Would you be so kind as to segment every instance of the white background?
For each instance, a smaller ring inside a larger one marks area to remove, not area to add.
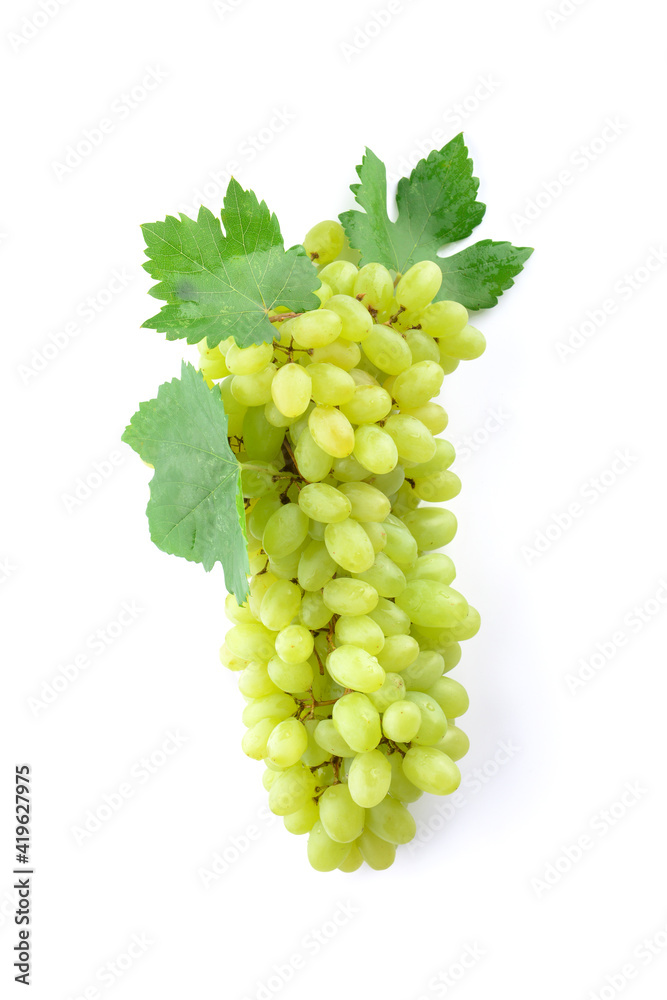
[[[442,4],[432,0],[321,3],[236,0],[235,4],[71,0],[46,19],[31,0],[6,0],[1,18],[4,105],[0,266],[5,284],[0,396],[5,447],[0,543],[3,661],[0,880],[0,975],[6,995],[25,995],[13,980],[12,811],[13,764],[29,760],[34,773],[34,998],[299,998],[376,995],[388,1000],[437,997],[656,998],[667,980],[665,793],[665,342],[664,55],[659,10],[650,0],[565,3],[559,20],[547,2]],[[228,165],[276,211],[289,246],[313,224],[353,205],[348,187],[367,144],[393,171],[420,146],[441,145],[464,127],[488,212],[474,238],[506,239],[537,248],[523,275],[497,308],[475,319],[488,336],[488,352],[447,379],[444,395],[464,489],[453,505],[461,525],[453,548],[461,588],[481,610],[484,624],[455,673],[472,695],[466,727],[473,741],[458,807],[425,796],[416,807],[421,833],[389,872],[321,875],[309,870],[304,843],[267,817],[260,767],[241,754],[241,696],[216,657],[224,632],[222,574],[161,554],[149,541],[144,513],[149,472],[118,439],[137,404],[177,372],[184,347],[139,326],[158,306],[148,295],[139,225],[203,201],[217,211]],[[63,171],[57,164],[105,117],[112,128],[79,164]],[[89,646],[96,629],[111,631],[124,603],[141,610],[99,654]],[[39,707],[76,654],[88,654],[88,666]],[[104,803],[124,782],[132,794],[109,819]],[[92,475],[91,495],[73,507],[66,497]],[[107,817],[95,834],[80,836],[89,811]],[[201,870],[214,868],[216,852],[228,866],[205,887]],[[99,484],[95,467],[112,456],[113,472]],[[129,97],[151,70],[153,90]],[[597,652],[586,683],[571,682]],[[559,357],[576,327],[581,346]]]

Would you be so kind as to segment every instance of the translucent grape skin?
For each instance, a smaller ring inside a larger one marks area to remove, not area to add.
[[[354,872],[364,865],[379,871],[389,868],[417,830],[407,806],[424,794],[449,795],[462,779],[457,763],[469,749],[469,739],[457,723],[469,707],[466,689],[450,675],[462,656],[460,643],[476,635],[480,614],[453,585],[457,569],[445,550],[458,531],[454,513],[438,506],[458,496],[462,484],[454,471],[455,449],[441,435],[449,419],[438,399],[445,377],[483,353],[486,343],[461,304],[441,298],[442,269],[432,261],[420,261],[399,275],[372,261],[358,267],[341,224],[327,219],[308,230],[303,246],[319,273],[318,308],[296,313],[281,305],[270,312],[275,341],[241,346],[230,337],[213,348],[199,342],[200,369],[211,391],[219,392],[227,412],[229,444],[243,466],[248,552],[253,574],[244,604],[228,595],[224,607],[231,624],[220,652],[221,663],[235,673],[244,699],[242,750],[265,765],[263,781],[271,808],[291,834],[306,837],[309,863],[317,872]]]

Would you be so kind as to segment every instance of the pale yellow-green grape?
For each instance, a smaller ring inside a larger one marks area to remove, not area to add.
[[[456,570],[453,562],[450,557],[443,553],[430,552],[420,555],[416,562],[406,573],[407,582],[419,579],[435,580],[447,585],[451,584],[456,575]]]
[[[444,470],[429,476],[415,480],[414,491],[419,498],[427,502],[446,502],[459,494],[462,485],[458,476],[449,470]]]
[[[276,366],[271,362],[260,371],[251,375],[236,375],[232,376],[231,390],[232,394],[237,401],[247,407],[265,405],[271,398],[271,384],[276,373]]]
[[[302,762],[312,770],[329,763],[330,755],[327,751],[320,747],[315,738],[316,729],[320,721],[315,718],[304,720],[304,726],[308,736],[308,745],[301,758]],[[315,696],[315,690],[312,695]]]
[[[331,344],[338,339],[341,333],[342,325],[340,319],[335,312],[330,311],[328,307],[303,313],[285,322],[282,328],[282,333],[286,336],[290,336],[299,347],[306,349],[323,347]]]
[[[433,686],[429,689],[428,694],[440,707],[447,718],[458,718],[468,710],[469,700],[466,690],[459,682],[452,678],[444,676],[438,679]]]
[[[375,657],[362,648],[352,645],[341,645],[332,651],[327,659],[327,669],[335,681],[343,687],[365,693],[376,691],[381,688],[385,678],[385,672]]]
[[[277,509],[267,521],[262,538],[263,548],[269,556],[279,559],[288,555],[301,545],[308,532],[309,518],[296,503],[288,503]]]
[[[323,541],[312,540],[306,547],[300,557],[297,572],[297,578],[300,586],[306,591],[320,591],[332,578],[338,567],[336,563],[331,557]]]
[[[381,490],[385,495],[391,498],[401,487],[405,479],[405,473],[402,465],[397,465],[393,470],[385,474],[373,476],[372,483],[376,488]]]
[[[308,424],[309,429],[315,443],[332,458],[349,456],[352,452],[355,444],[355,433],[349,421],[340,410],[331,406],[321,406],[317,405],[310,413]]]
[[[290,694],[296,694],[308,690],[313,681],[313,668],[308,660],[295,663],[288,663],[276,654],[269,660],[267,670],[268,675],[275,687]]]
[[[484,335],[474,327],[467,325],[460,332],[441,337],[439,341],[441,351],[450,357],[462,360],[473,360],[480,356],[485,350],[486,342]]]
[[[372,585],[381,597],[388,598],[396,598],[404,589],[406,585],[406,579],[401,569],[384,552],[380,552],[375,555],[373,563],[367,570],[358,572],[359,578]]]
[[[274,814],[284,816],[303,808],[314,795],[316,788],[316,781],[310,771],[304,765],[297,763],[279,774],[269,790],[269,807]]]
[[[386,519],[383,525],[386,537],[386,544],[384,548],[385,555],[389,557],[404,573],[416,563],[418,555],[417,543],[409,530],[398,518],[390,514]]]
[[[450,671],[460,662],[462,651],[459,642],[453,642],[444,649],[442,653],[445,663],[444,673],[448,673]]]
[[[393,742],[408,743],[417,735],[422,723],[420,708],[409,700],[401,700],[393,703],[383,712],[382,727],[384,735]]]
[[[246,665],[239,678],[239,690],[246,698],[253,699],[264,697],[279,690],[280,686],[275,684],[269,674],[266,663],[254,661]]]
[[[268,792],[278,776],[279,772],[271,769],[267,766],[266,770],[264,772],[262,779],[263,786]]]
[[[342,863],[338,866],[338,870],[348,873],[351,873],[359,869],[364,864],[364,859],[355,843],[350,845],[349,846],[349,851]]]
[[[249,607],[255,619],[260,621],[261,613],[261,607],[264,596],[273,583],[279,579],[271,572],[263,572],[252,577],[249,583],[249,596],[248,601]]]
[[[262,662],[268,662],[274,651],[274,635],[260,623],[254,624],[234,625],[225,635],[225,645],[233,654],[249,661],[256,660]]]
[[[282,506],[280,499],[275,495],[268,495],[257,500],[253,507],[248,519],[248,526],[249,530],[254,537],[261,540],[267,523],[272,514]]]
[[[364,825],[365,810],[353,800],[347,785],[343,783],[327,787],[320,797],[319,802],[319,817],[323,827],[330,838],[339,843],[351,843],[361,835]]]
[[[396,846],[379,837],[369,829],[365,829],[357,842],[359,853],[371,869],[380,871],[388,869],[395,861]]]
[[[460,360],[452,358],[446,355],[444,351],[440,348],[440,359],[439,363],[445,376],[456,370],[460,363]]]
[[[382,492],[371,485],[364,482],[351,482],[341,484],[340,491],[348,500],[351,506],[351,516],[357,520],[369,522],[383,522],[389,514],[391,507],[389,500]]]
[[[420,650],[419,644],[413,636],[401,633],[396,635],[386,636],[383,648],[378,655],[378,660],[386,671],[400,673],[414,661],[418,655]]]
[[[236,375],[251,375],[261,372],[273,359],[273,342],[254,344],[246,348],[242,348],[232,343],[226,353],[225,362],[230,372]]]
[[[303,246],[313,262],[319,265],[325,265],[337,258],[345,244],[345,231],[339,222],[331,220],[324,220],[311,228],[306,235],[303,242]]]
[[[325,544],[330,555],[338,565],[349,572],[359,573],[369,569],[373,564],[376,558],[372,543],[361,525],[352,518],[348,518],[340,523],[327,524],[324,534]]]
[[[242,712],[242,721],[245,726],[250,728],[264,719],[274,719],[276,724],[280,721],[294,715],[297,709],[296,703],[290,696],[282,692],[278,692],[249,701]]]
[[[324,483],[314,483],[306,486],[300,491],[298,501],[300,507],[311,519],[326,523],[334,523],[345,520],[352,513],[352,504],[348,495],[343,491]],[[355,513],[353,516],[358,517]]]
[[[432,401],[430,401],[417,407],[412,408],[402,409],[402,414],[406,416],[413,416],[420,420],[428,429],[434,435],[439,434],[446,429],[448,422],[448,417],[447,413],[441,405]]]
[[[373,656],[377,655],[383,647],[385,638],[379,625],[366,615],[349,616],[345,615],[339,617],[335,625],[335,636],[340,645],[351,645],[360,648]]]
[[[402,803],[411,803],[416,801],[422,796],[423,792],[409,781],[403,772],[402,763],[402,756],[395,752],[390,755],[389,760],[392,771],[392,776],[389,793],[394,799],[398,800]]]
[[[310,402],[312,386],[311,379],[307,370],[297,364],[289,363],[278,370],[271,384],[271,393],[273,401],[279,411],[287,417],[296,418],[306,411]]]
[[[355,278],[353,289],[354,295],[374,318],[379,313],[384,313],[390,308],[394,295],[394,286],[390,272],[383,265],[376,263],[370,263],[360,268]]]
[[[291,767],[297,763],[306,749],[308,742],[308,738],[306,730],[302,723],[292,717],[277,724],[272,731],[267,741],[267,757],[273,763],[284,768]]]
[[[220,350],[220,346],[210,347],[209,346],[206,338],[203,338],[197,345],[202,360],[215,360],[217,361],[225,357]]]
[[[366,384],[356,386],[353,396],[349,401],[341,405],[341,410],[352,424],[372,424],[384,419],[392,408],[392,399],[389,393],[379,385]]]
[[[353,757],[356,753],[343,738],[331,719],[319,720],[315,728],[315,740],[320,747],[333,756],[342,757]]]
[[[448,725],[446,716],[439,704],[433,697],[426,693],[417,691],[406,691],[405,699],[414,703],[419,709],[421,716],[421,723],[417,733],[413,738],[414,743],[430,746],[434,746],[438,744],[445,734]]]
[[[443,629],[440,634],[443,641],[447,643],[463,641],[472,637],[478,632],[481,624],[479,612],[470,605],[465,618],[456,625]]]
[[[300,613],[300,620],[303,625],[310,630],[315,631],[325,627],[331,620],[333,613],[325,604],[322,595],[319,590],[316,592],[307,592],[303,595]]]
[[[374,587],[360,580],[345,578],[335,578],[325,585],[323,589],[323,600],[326,606],[334,613],[340,615],[371,614],[378,604],[378,594]]]
[[[291,833],[297,835],[302,835],[310,832],[320,816],[317,804],[314,800],[309,800],[304,806],[294,812],[283,817],[283,821],[286,829]]]
[[[377,386],[379,383],[373,374],[360,367],[358,367],[351,370],[350,374],[356,385]]]
[[[371,424],[361,424],[354,433],[354,442],[353,455],[361,465],[371,473],[380,475],[389,473],[394,469],[398,461],[398,451],[392,438],[381,427]]]
[[[409,408],[423,405],[439,393],[444,377],[443,371],[439,364],[433,361],[421,361],[412,365],[407,369],[396,376],[392,389],[393,396],[401,408]]]
[[[269,630],[278,631],[287,626],[299,613],[301,602],[301,591],[299,587],[287,579],[279,579],[269,587],[262,600],[260,612],[260,620]]]
[[[372,750],[367,752],[356,755],[352,761],[348,775],[348,786],[350,794],[355,803],[365,809],[379,804],[388,792],[391,781],[391,766],[388,760],[380,750]]]
[[[271,557],[268,562],[268,568],[273,575],[279,579],[292,581],[297,576],[299,563],[302,554],[309,541],[308,536],[301,545],[291,553],[286,556],[279,559]]]
[[[268,741],[276,726],[276,719],[264,719],[245,731],[242,738],[241,745],[243,752],[249,757],[256,760],[262,760],[267,757],[268,749]]]
[[[321,362],[309,364],[306,370],[311,382],[311,394],[314,401],[319,404],[328,405],[340,405],[348,402],[353,396],[355,392],[355,383],[349,373],[331,363]]]
[[[347,456],[333,461],[332,476],[341,483],[354,482],[360,481],[367,477],[370,473],[352,456]]]
[[[247,602],[239,606],[234,594],[228,594],[225,599],[225,613],[227,618],[234,624],[249,624],[253,622],[253,617],[248,606]]]
[[[319,275],[320,280],[326,283],[331,289],[334,295],[342,295],[349,296],[353,295],[354,284],[358,273],[358,269],[353,263],[343,260],[338,260],[326,265],[320,270]]]
[[[419,508],[405,513],[403,520],[415,538],[420,550],[431,550],[440,548],[449,543],[456,533],[457,522],[453,513],[445,509]]]
[[[426,692],[442,677],[445,667],[444,658],[438,653],[431,651],[421,651],[413,662],[402,671],[401,676],[407,689]]]
[[[314,290],[314,294],[318,297],[322,305],[326,304],[327,299],[332,296],[333,292],[331,288],[326,282],[322,282],[319,288]]]
[[[388,794],[380,803],[366,812],[366,826],[372,833],[391,844],[397,845],[409,843],[416,834],[416,824],[414,819],[406,808],[397,800]]]
[[[429,793],[437,795],[445,795],[450,794],[458,788],[461,780],[461,775],[458,767],[447,755],[437,748],[430,747],[413,747],[409,749],[403,760],[403,769],[406,776],[415,786]]]
[[[411,353],[413,363],[428,360],[439,363],[440,353],[438,345],[432,337],[420,330],[414,329],[409,329],[404,336]]]
[[[396,599],[397,604],[406,612],[414,624],[435,628],[450,628],[464,619],[468,612],[468,603],[462,594],[446,585],[435,580],[417,579],[408,583]]]
[[[379,714],[367,696],[356,691],[341,697],[335,702],[332,712],[333,723],[346,742],[355,752],[360,753],[375,749],[381,739],[381,726]]]
[[[360,522],[370,539],[375,553],[381,552],[386,547],[387,541],[387,534],[383,524],[375,521],[369,522]]]
[[[413,361],[411,352],[406,340],[398,333],[385,325],[375,324],[370,334],[362,343],[362,349],[369,361],[381,371],[389,375],[396,375],[408,368]]]
[[[399,459],[420,463],[429,461],[434,455],[436,451],[436,440],[426,426],[417,418],[402,414],[389,416],[384,425],[384,429],[393,439],[397,448]]]
[[[419,326],[429,335],[435,338],[450,336],[462,330],[468,324],[468,311],[459,303],[447,299],[426,306],[419,314]]]
[[[385,676],[385,680],[381,688],[376,691],[369,694],[369,699],[378,712],[382,713],[386,710],[388,706],[403,699],[405,695],[405,685],[399,673],[386,672]]]
[[[242,671],[250,661],[232,652],[224,642],[219,651],[219,655],[222,665],[233,672]]]
[[[285,429],[271,425],[267,420],[265,414],[265,407],[251,407],[246,410],[243,420],[243,439],[248,461],[273,462],[278,462],[285,435]]]
[[[235,380],[235,376],[230,375],[223,380],[219,385],[220,392],[223,402],[225,411],[228,417],[228,433],[230,437],[236,434],[242,434],[242,427],[243,419],[247,406],[237,399],[232,391],[232,385]]]
[[[342,327],[340,335],[343,339],[356,342],[361,342],[370,334],[373,328],[373,320],[369,313],[358,300],[347,295],[333,295],[327,302],[327,309],[336,312],[341,319]]]
[[[332,871],[339,867],[344,862],[350,851],[350,845],[346,843],[340,843],[331,839],[326,832],[320,820],[314,824],[309,834],[307,849],[308,859],[311,865],[316,871],[325,872]]]
[[[331,363],[344,371],[349,372],[357,366],[361,357],[360,347],[355,343],[340,337],[328,345],[314,348],[310,356],[313,363]]]
[[[333,457],[317,445],[308,427],[306,427],[299,436],[294,453],[295,462],[302,477],[309,482],[318,482],[326,478],[330,473],[333,462]]]
[[[454,761],[458,761],[467,754],[470,746],[470,742],[466,733],[455,725],[450,721],[448,725],[448,729],[443,738],[438,745],[438,749],[445,753]]]
[[[275,650],[282,659],[289,663],[299,663],[305,661],[311,656],[314,646],[314,641],[312,633],[301,625],[295,624],[285,628],[278,633],[275,640]]]
[[[383,597],[376,601],[375,606],[366,612],[381,628],[385,637],[402,634],[407,634],[410,629],[410,621],[408,616],[393,602]]]
[[[224,378],[230,373],[223,357],[218,359],[202,360],[199,366],[199,368],[209,388],[213,387],[214,381]]]
[[[398,282],[395,292],[395,299],[403,309],[410,311],[420,310],[432,300],[439,290],[442,283],[442,272],[439,265],[432,261],[424,260],[418,262],[408,269]]]
[[[409,469],[409,474],[411,478],[415,479],[427,477],[441,471],[448,469],[455,459],[455,450],[452,444],[444,439],[440,438],[436,440],[436,448],[435,453],[429,461],[420,463]]]

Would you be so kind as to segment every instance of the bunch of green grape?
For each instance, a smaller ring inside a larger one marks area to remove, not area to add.
[[[355,267],[339,223],[326,220],[309,231],[303,245],[319,268],[321,308],[296,315],[279,308],[272,313],[275,341],[240,349],[231,338],[212,350],[200,343],[202,373],[210,386],[218,385],[227,411],[229,441],[241,464],[251,575],[248,600],[241,607],[230,594],[225,603],[231,625],[221,652],[222,663],[239,674],[239,689],[245,698],[243,751],[264,764],[270,808],[293,834],[308,835],[308,860],[317,871],[389,868],[398,846],[413,839],[417,825],[406,806],[425,792],[443,796],[456,790],[461,778],[456,762],[468,751],[468,736],[454,723],[469,707],[465,688],[448,674],[460,659],[460,642],[477,633],[480,615],[452,585],[456,567],[442,549],[453,539],[457,525],[453,513],[434,505],[457,496],[461,482],[450,469],[456,453],[448,441],[435,437],[447,427],[447,413],[434,399],[459,361],[477,358],[485,348],[484,336],[469,324],[466,309],[455,301],[433,301],[443,277],[435,262],[420,261],[399,277],[377,262]]]

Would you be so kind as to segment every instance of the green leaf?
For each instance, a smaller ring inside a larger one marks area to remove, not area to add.
[[[208,388],[201,375],[194,367],[184,362],[180,378],[160,385],[156,398],[141,404],[122,437],[155,471],[150,484],[150,499],[146,510],[152,540],[163,551],[202,563],[205,570],[210,571],[218,560],[222,564],[228,591],[233,592],[240,604],[246,599],[249,567],[246,544],[244,503],[241,488],[240,466],[228,443],[226,414],[219,390]]]
[[[142,325],[165,333],[170,340],[184,338],[191,344],[206,337],[211,348],[231,335],[240,347],[272,340],[273,328],[268,316],[269,310],[279,305],[294,311],[305,311],[320,306],[314,291],[320,284],[316,269],[301,245],[286,250],[277,219],[252,191],[245,191],[232,177],[227,189],[220,218],[202,206],[195,221],[182,214],[179,219],[168,215],[166,220],[142,226],[149,260],[143,266],[158,283],[150,290],[153,296],[166,302],[160,312]]]
[[[461,133],[440,150],[435,150],[417,164],[410,176],[399,180],[396,199],[398,211],[397,221],[390,221],[387,210],[386,166],[368,149],[357,171],[361,182],[350,187],[364,212],[353,210],[342,213],[340,218],[352,246],[360,251],[362,264],[376,261],[401,274],[419,260],[434,260],[443,270],[443,283],[436,299],[455,299],[472,310],[496,304],[499,295],[512,284],[532,250],[485,240],[449,258],[439,256],[438,252],[443,246],[468,237],[483,218],[486,206],[477,200],[478,180],[472,175],[473,166]]]

